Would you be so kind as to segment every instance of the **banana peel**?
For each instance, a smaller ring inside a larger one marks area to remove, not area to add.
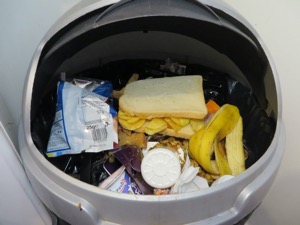
[[[222,143],[215,140],[214,145],[214,150],[216,162],[219,170],[219,172],[221,176],[226,175],[232,175],[231,169],[229,165],[226,153],[224,147]]]
[[[197,160],[199,153],[198,149],[202,140],[202,136],[204,131],[205,131],[205,126],[204,126],[193,135],[191,137],[189,141],[189,152],[193,159],[194,159],[199,163]]]
[[[211,157],[214,151],[214,146],[213,146],[215,139],[219,140],[225,135],[227,136],[234,128],[236,123],[233,125],[228,125],[228,121],[231,121],[233,124],[236,120],[236,116],[238,118],[240,117],[238,107],[228,104],[224,104],[213,116],[207,124],[194,134],[191,138],[189,142],[189,151],[191,155],[202,167],[204,169],[208,172],[215,175],[219,174],[219,170],[211,163]],[[222,136],[218,135],[221,133]]]
[[[232,131],[226,136],[225,145],[228,161],[233,176],[234,176],[238,175],[244,171],[245,171],[245,155],[243,145],[242,134],[243,136],[243,126],[242,119],[240,116],[239,119],[236,125]]]
[[[232,114],[231,115],[231,116],[225,124],[220,131],[218,135],[218,140],[222,140],[223,139],[233,130],[237,123],[240,117],[239,111],[237,110],[238,111]]]

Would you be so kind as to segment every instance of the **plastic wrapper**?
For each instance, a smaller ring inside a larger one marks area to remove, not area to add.
[[[107,98],[97,94],[71,84],[67,82],[61,81],[58,85],[56,115],[52,127],[46,153],[48,157],[53,157],[68,154],[77,154],[83,152],[99,152],[105,150],[112,149],[118,141],[117,135],[116,122],[110,112],[110,107],[106,102]]]
[[[96,79],[86,78],[75,78],[70,81],[70,83],[71,83],[78,87],[82,88],[88,91],[93,92],[103,97],[105,102],[110,105],[110,112],[114,118],[117,116],[117,113],[113,107],[113,100],[112,96],[113,88],[112,83],[109,81],[105,81]]]
[[[160,64],[160,69],[163,71],[169,72],[180,75],[184,75],[186,72],[186,65],[180,64],[179,62],[175,62],[173,61],[169,58],[167,58],[165,62],[165,64],[161,65]]]
[[[100,184],[99,187],[102,188],[112,191],[120,193],[133,194],[143,194],[139,187],[136,183],[126,171],[124,166],[122,166],[118,169]]]
[[[58,168],[67,174],[86,183],[93,184],[91,185],[97,186],[107,178],[110,176],[110,175],[104,167],[104,163],[106,162],[109,157],[109,150],[104,152],[96,153],[84,153],[72,155],[65,155],[57,157],[48,158],[49,161]]]

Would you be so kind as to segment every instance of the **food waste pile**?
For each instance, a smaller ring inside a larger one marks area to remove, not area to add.
[[[110,79],[100,79],[87,75],[70,78],[63,77],[58,81],[55,96],[50,98],[56,103],[52,114],[41,113],[33,123],[32,135],[36,145],[50,162],[66,173],[75,178],[103,189],[122,193],[156,195],[174,194],[198,191],[229,180],[242,173],[260,157],[267,148],[273,137],[275,127],[273,119],[269,117],[259,105],[250,91],[226,74],[207,73],[201,74],[188,72],[185,65],[167,59],[165,63],[160,65],[157,70],[147,70],[146,74],[133,73],[126,79],[125,84],[117,85]],[[259,131],[264,141],[260,144],[252,144],[251,132]],[[38,128],[43,121],[49,132],[42,137]],[[240,95],[230,96],[237,90]],[[259,126],[252,120],[258,120]]]

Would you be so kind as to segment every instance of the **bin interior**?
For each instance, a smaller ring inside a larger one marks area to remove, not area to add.
[[[204,82],[205,97],[215,99],[219,104],[230,103],[238,107],[243,118],[244,128],[244,145],[248,152],[246,167],[253,165],[265,152],[272,141],[276,127],[277,113],[277,95],[274,78],[270,64],[259,42],[249,29],[232,17],[217,9],[209,8],[216,15],[217,21],[197,19],[183,16],[161,15],[124,18],[99,24],[97,20],[106,7],[92,12],[79,18],[57,32],[43,47],[40,57],[34,80],[31,105],[31,134],[37,148],[44,154],[47,144],[55,112],[57,82],[61,79],[61,74],[65,74],[67,79],[77,77],[86,77],[112,81],[115,90],[122,88],[133,73],[138,73],[141,79],[152,77],[173,76],[178,74],[162,70],[160,66],[169,58],[186,66],[186,75],[199,74],[203,76]],[[48,160],[62,169],[63,157]]]

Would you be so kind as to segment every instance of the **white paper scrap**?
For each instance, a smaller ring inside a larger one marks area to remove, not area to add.
[[[214,181],[211,186],[214,186],[227,181],[235,177],[231,175],[224,175]]]
[[[182,170],[182,173],[176,182],[171,188],[171,193],[182,193],[200,190],[200,189],[207,188],[209,187],[208,182],[204,178],[197,176],[198,170],[199,172],[199,167],[194,167],[190,165],[190,160],[188,156],[189,155],[187,155],[185,164]]]

